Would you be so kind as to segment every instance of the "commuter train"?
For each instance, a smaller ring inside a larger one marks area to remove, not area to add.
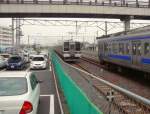
[[[61,55],[65,62],[66,61],[78,61],[81,57],[81,43],[77,41],[67,40],[69,41],[64,41],[61,46],[57,46],[57,48],[55,48],[55,51]]]
[[[150,31],[150,27],[147,28],[149,29],[139,29],[130,31],[125,34],[123,33],[116,34],[108,36],[103,37],[99,37],[97,38],[98,42],[98,54],[100,62],[100,63],[104,64],[105,63],[114,67],[116,66],[122,68],[123,67],[135,69],[143,72],[149,75],[150,73]]]

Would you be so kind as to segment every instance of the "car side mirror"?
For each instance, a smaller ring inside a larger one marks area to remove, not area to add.
[[[35,82],[39,83],[43,83],[43,80],[38,80]]]

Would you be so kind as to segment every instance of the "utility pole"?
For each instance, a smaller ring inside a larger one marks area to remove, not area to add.
[[[19,51],[20,43],[20,34],[21,36],[20,31],[21,33],[20,28],[20,18],[17,18],[16,21],[16,45],[17,51]]]
[[[106,36],[108,31],[107,26],[107,21],[105,21],[105,34]]]
[[[76,20],[76,38],[77,40],[77,36],[78,28],[78,22]]]
[[[95,50],[95,36],[94,38],[94,42],[93,51]]]
[[[12,27],[11,25],[12,29],[12,48],[14,45],[14,31],[15,33],[14,24],[14,18],[12,18]]]
[[[29,44],[30,40],[29,42],[30,38],[29,40],[30,36],[28,34],[28,48],[30,48],[30,42]]]

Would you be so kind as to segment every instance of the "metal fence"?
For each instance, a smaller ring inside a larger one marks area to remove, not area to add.
[[[133,0],[135,1],[131,0],[103,0],[105,1],[101,0],[85,0],[87,1],[83,0],[62,0],[58,1],[52,0],[0,0],[0,4],[41,4],[45,5],[49,4],[58,5],[84,5],[99,6],[105,6],[120,7],[127,7],[142,8],[150,8],[150,0],[146,2],[147,1],[139,0]]]

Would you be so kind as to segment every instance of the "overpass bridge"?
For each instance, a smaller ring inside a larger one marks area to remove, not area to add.
[[[82,0],[72,1],[65,0],[61,1],[44,0],[0,0],[0,17],[65,17],[70,18],[68,17],[81,18],[114,18],[121,19],[125,24],[125,30],[129,29],[130,27],[130,19],[140,19],[149,20],[150,18],[150,0],[147,2],[137,1],[139,0],[134,1],[118,0],[111,0],[103,2],[101,2],[97,0],[86,2]]]
[[[65,1],[60,1],[44,0],[46,1],[38,0],[0,0],[0,17],[68,17],[87,18],[113,18],[126,19],[130,18],[139,19],[150,19],[150,3],[148,2],[138,2],[138,0],[134,1],[130,1],[126,2],[125,0],[111,0],[103,2],[98,2],[98,0],[86,2],[82,0],[75,1],[71,1],[63,0]]]

